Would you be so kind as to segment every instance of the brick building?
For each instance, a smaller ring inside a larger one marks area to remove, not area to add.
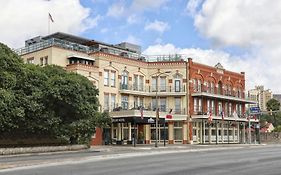
[[[245,125],[247,121],[245,114],[245,104],[252,102],[245,99],[245,74],[226,71],[219,63],[214,67],[196,63],[182,55],[175,55],[147,56],[141,55],[140,47],[131,43],[109,44],[63,33],[55,33],[44,37],[37,37],[26,41],[26,46],[16,51],[26,63],[43,65],[50,64],[55,64],[63,67],[68,71],[76,72],[87,77],[99,90],[100,111],[109,111],[112,121],[112,128],[99,128],[93,138],[92,144],[103,144],[107,143],[122,144],[142,143],[146,144],[166,142],[170,144],[181,143],[196,143],[200,144],[229,142],[234,143],[245,143]],[[156,117],[159,113],[159,121],[156,127]],[[220,115],[224,114],[224,120]],[[212,115],[212,121],[208,120]]]

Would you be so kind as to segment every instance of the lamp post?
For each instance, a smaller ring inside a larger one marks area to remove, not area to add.
[[[155,147],[158,147],[158,127],[159,113],[158,98],[158,82],[159,76],[163,74],[168,74],[172,72],[170,71],[167,71],[163,72],[158,72],[158,74],[156,76],[156,81],[157,79],[156,84],[156,123],[155,121],[156,127],[156,132],[155,137],[156,135]]]

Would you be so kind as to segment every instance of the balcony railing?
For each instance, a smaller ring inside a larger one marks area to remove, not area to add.
[[[143,86],[127,84],[120,84],[120,90],[127,90],[134,91],[147,92],[151,93],[149,92],[155,92],[156,94],[156,90],[157,92],[161,93],[162,92],[185,92],[185,86],[176,87],[174,86],[160,86],[158,87],[158,91],[157,91],[155,87],[153,86]]]
[[[199,93],[203,92],[205,93],[221,95],[226,96],[239,98],[243,99],[245,98],[245,94],[241,92],[238,93],[238,91],[231,91],[223,89],[222,91],[218,91],[218,89],[217,88],[213,88],[205,86],[206,85],[202,85],[198,87],[191,86],[191,93]]]
[[[143,112],[144,111],[156,112],[156,107],[155,107],[150,104],[143,106],[145,107],[130,105],[131,106],[127,109],[124,109],[120,106],[117,103],[117,105],[113,107],[113,106],[108,107],[110,106],[103,107],[102,111],[116,112],[121,111],[129,111],[138,110],[140,111],[142,107]],[[162,108],[159,104],[159,112],[165,113],[169,114],[168,113],[180,115],[186,115],[186,111],[187,112],[185,108],[173,109],[169,108],[166,106],[162,106]]]

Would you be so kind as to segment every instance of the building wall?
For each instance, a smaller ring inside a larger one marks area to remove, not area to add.
[[[244,97],[245,99],[245,76],[244,72],[238,73],[233,72],[225,70],[226,69],[217,69],[217,68],[193,62],[191,58],[187,61],[189,62],[189,67],[190,75],[189,73],[190,92],[191,92],[189,97],[190,103],[190,115],[194,114],[194,99],[195,98],[190,95],[194,92],[195,85],[194,84],[194,80],[198,81],[199,79],[201,82],[202,86],[200,91],[205,92],[207,87],[207,82],[213,82],[214,84],[214,94],[219,94],[219,89],[221,89],[221,95],[234,97],[238,97],[238,88],[240,92],[240,94],[239,98],[243,99]],[[242,104],[242,112],[244,115],[245,111],[245,104],[227,100],[223,100],[215,99],[215,111],[212,112],[216,114],[218,113],[218,102],[221,101],[222,103],[222,109],[224,109],[225,102],[229,102],[232,103],[232,111],[236,110],[235,109],[235,105],[238,104]],[[208,111],[206,110],[207,106],[207,99],[203,99],[203,103],[202,106],[204,110],[203,113],[207,113]],[[227,87],[231,87],[231,92],[227,92]],[[221,83],[221,87],[219,87],[220,82]]]
[[[258,103],[259,108],[260,106],[261,111],[267,111],[266,107],[266,103],[271,99],[273,98],[272,92],[268,89],[266,90],[265,91],[264,86],[256,86],[255,89],[252,89],[248,91],[248,95],[251,100],[253,100],[257,102],[257,104],[254,104],[250,105],[250,107],[255,106],[257,106]]]

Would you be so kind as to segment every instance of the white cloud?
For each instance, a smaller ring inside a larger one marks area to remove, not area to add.
[[[144,29],[147,30],[153,30],[158,32],[162,34],[163,32],[168,30],[170,27],[168,23],[162,21],[154,20],[156,21],[146,24]]]
[[[233,56],[223,51],[208,49],[210,50],[205,50],[198,48],[178,48],[171,44],[157,44],[148,47],[143,53],[145,55],[165,55],[180,54],[184,56],[184,58],[193,58],[193,61],[211,66],[215,66],[219,61],[223,65],[225,69],[239,73],[240,72],[246,72],[245,79],[246,77],[246,90],[250,89],[257,85],[263,84],[268,81],[267,75],[259,73],[262,71],[267,74],[266,70],[268,65],[263,63],[263,59],[257,59],[254,61],[248,57],[250,55],[239,56],[241,57]],[[273,82],[269,85],[277,84],[276,85],[280,82]],[[276,90],[278,88],[271,88]],[[278,78],[276,75],[274,78]],[[270,86],[265,86],[268,88]],[[276,70],[272,72],[276,72]]]
[[[134,0],[132,3],[131,8],[132,10],[139,11],[154,9],[160,8],[163,5],[169,1],[170,0]]]
[[[243,60],[239,59],[243,64],[232,65],[235,67],[244,68],[249,81],[247,83],[252,85],[252,89],[256,85],[264,84],[266,88],[272,89],[274,93],[278,92],[281,93],[281,83],[280,79],[281,75],[280,67],[281,43],[281,18],[280,14],[281,8],[281,1],[275,1],[269,4],[267,0],[246,0],[230,0],[226,1],[222,0],[206,0],[202,2],[199,0],[190,0],[187,5],[187,9],[194,19],[194,25],[201,35],[211,40],[214,45],[222,48],[229,47],[238,47],[249,52],[243,58],[247,60]]]
[[[202,2],[204,0],[189,0],[186,7],[186,11],[192,16],[194,16],[196,13],[199,6]]]
[[[108,9],[107,13],[107,17],[108,16],[112,17],[117,18],[124,16],[126,12],[125,9],[126,7],[124,3],[123,2],[120,2],[112,4]]]
[[[125,39],[125,41],[133,44],[139,44],[137,45],[141,44],[141,41],[139,39],[132,35],[130,35],[126,38],[128,39]]]
[[[70,0],[66,1],[56,0],[49,1],[29,0],[9,0],[9,1],[1,3],[0,20],[0,41],[6,43],[11,47],[16,48],[23,46],[26,39],[39,35],[48,35],[48,13],[50,12],[55,22],[50,25],[51,32],[56,32],[58,31],[77,34],[96,26],[101,17],[97,16],[93,18],[90,17],[90,9],[84,7],[80,4],[79,0]]]
[[[128,24],[133,24],[139,22],[141,19],[142,21],[142,13],[145,11],[154,10],[158,10],[166,4],[169,0],[152,0],[154,1],[148,0],[132,0],[131,3],[125,3],[126,1],[121,0],[114,3],[108,8],[107,12],[107,16],[108,16],[121,19],[125,17]]]

